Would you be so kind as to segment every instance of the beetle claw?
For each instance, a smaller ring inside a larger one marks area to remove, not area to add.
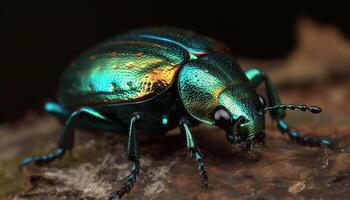
[[[198,164],[198,169],[200,173],[200,174],[201,181],[204,185],[206,189],[208,186],[208,173],[204,164],[203,157],[198,148],[197,150],[193,150],[192,153],[193,156],[196,160]]]
[[[200,174],[201,180],[205,187],[206,188],[208,188],[208,173],[203,164],[200,169]]]
[[[111,192],[109,196],[108,200],[112,200],[116,198],[117,196],[119,200],[120,198],[121,200],[122,195],[121,195],[120,191],[116,191],[118,192]]]
[[[136,182],[137,176],[139,172],[140,166],[140,164],[138,160],[137,159],[132,161],[132,169],[130,174],[127,178],[127,180],[121,188],[120,190],[110,193],[110,195],[108,199],[111,200],[117,197],[120,199],[126,194],[130,192]]]

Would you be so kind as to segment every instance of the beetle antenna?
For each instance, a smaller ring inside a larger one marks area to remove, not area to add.
[[[265,113],[270,110],[281,109],[285,109],[283,110],[289,109],[293,110],[298,109],[304,112],[307,111],[312,112],[310,113],[316,114],[322,112],[322,109],[320,107],[313,105],[305,105],[287,104],[280,104],[282,105],[277,105],[269,107],[267,107],[264,109],[264,113]]]

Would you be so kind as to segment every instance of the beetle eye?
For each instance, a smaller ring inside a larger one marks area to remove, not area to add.
[[[263,96],[259,96],[259,99],[261,103],[263,109],[266,108],[266,101],[264,97]]]
[[[221,108],[217,110],[214,114],[215,125],[220,127],[222,128],[226,127],[230,125],[231,117],[229,113],[224,109]]]

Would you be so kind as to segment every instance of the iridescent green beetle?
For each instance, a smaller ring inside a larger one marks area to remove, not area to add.
[[[73,148],[75,126],[96,127],[110,132],[121,133],[128,133],[128,157],[132,163],[131,172],[125,184],[119,191],[111,193],[110,198],[121,197],[132,189],[140,168],[136,129],[146,133],[163,134],[178,125],[186,138],[187,147],[198,163],[202,181],[207,187],[208,179],[207,172],[204,166],[203,157],[189,128],[202,123],[217,126],[225,130],[228,142],[239,145],[243,150],[249,151],[255,143],[264,138],[265,120],[264,115],[267,110],[276,121],[281,132],[288,134],[290,138],[304,144],[331,146],[331,142],[326,139],[302,136],[290,129],[283,119],[287,108],[318,113],[322,110],[316,106],[281,104],[276,90],[268,78],[261,70],[254,68],[244,72],[231,56],[228,48],[220,42],[187,30],[172,28],[145,28],[121,34],[89,50],[78,57],[64,73],[60,82],[58,95],[59,103],[50,102],[46,104],[46,110],[66,120],[64,129],[59,139],[57,150],[43,156],[30,157],[23,160],[21,166],[33,162],[38,164],[52,161],[58,158],[62,158],[66,151]],[[268,108],[262,96],[257,94],[255,89],[264,82],[268,99]]]

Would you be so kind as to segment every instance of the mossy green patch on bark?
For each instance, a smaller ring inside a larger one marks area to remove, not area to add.
[[[0,162],[0,199],[12,194],[14,194],[19,191],[24,191],[26,187],[26,181],[21,171],[18,167],[18,163],[21,162],[19,158],[11,160]]]
[[[29,145],[30,146],[27,151],[21,153],[13,159],[7,160],[2,160],[0,163],[0,199],[22,191],[29,187],[26,175],[18,166],[21,160],[29,156],[40,155],[44,155],[55,147],[55,143],[42,145],[42,142],[37,140],[32,140]],[[90,142],[83,139],[81,143],[77,140],[77,144],[72,152],[67,152],[65,156],[61,159],[57,160],[52,163],[48,164],[48,167],[57,168],[70,168],[75,167],[87,162],[91,162],[95,159],[100,158],[103,154],[102,150],[106,147],[104,143],[95,145],[94,141],[90,140],[91,145],[85,145]],[[79,136],[77,139],[80,140]]]
[[[104,153],[100,150],[104,148],[102,147],[98,148],[98,147],[94,145],[88,148],[87,148],[82,145],[78,145],[74,147],[74,149],[70,152],[71,151],[66,152],[65,156],[62,159],[54,161],[50,166],[55,167],[73,167],[78,166],[83,163],[90,162],[102,156],[103,154]]]
[[[33,140],[29,143],[30,149],[29,147],[30,150],[22,154],[23,153],[21,153],[12,159],[5,160],[1,160],[0,165],[0,199],[10,195],[24,190],[29,187],[26,177],[23,172],[19,166],[19,164],[21,160],[28,156],[36,155],[37,153],[45,151],[45,149],[50,148],[49,145],[42,145],[42,141],[37,140]]]

